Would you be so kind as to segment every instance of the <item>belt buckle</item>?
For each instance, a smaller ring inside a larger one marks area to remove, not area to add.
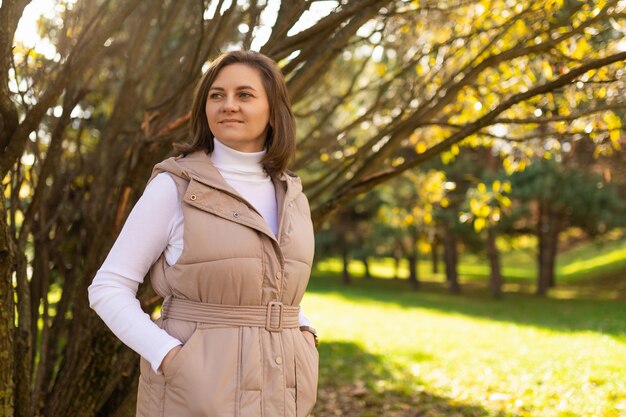
[[[272,301],[267,304],[266,322],[265,327],[267,331],[274,332],[282,331],[283,307],[283,303],[279,301]],[[279,306],[279,310],[278,327],[271,327],[272,310],[274,306]]]

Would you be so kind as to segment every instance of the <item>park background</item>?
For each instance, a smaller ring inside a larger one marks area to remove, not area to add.
[[[132,416],[138,375],[137,355],[119,343],[88,306],[87,288],[144,187],[152,166],[172,153],[172,143],[186,140],[189,107],[195,83],[219,51],[242,48],[258,50],[277,60],[286,78],[298,124],[295,170],[301,175],[312,209],[317,239],[315,267],[302,307],[320,333],[320,386],[314,416],[475,416],[522,417],[626,416],[626,195],[625,118],[626,1],[529,0],[344,0],[338,1],[218,0],[1,0],[0,5],[0,204],[0,416]],[[144,310],[157,314],[159,301],[145,284],[139,293]]]

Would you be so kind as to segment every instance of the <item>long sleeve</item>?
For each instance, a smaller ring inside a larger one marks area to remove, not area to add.
[[[312,326],[310,321],[306,316],[301,308],[299,312],[299,326],[304,326],[304,325],[308,326]]]
[[[147,186],[142,196],[132,210],[117,239],[89,288],[89,298],[90,306],[120,340],[150,362],[156,373],[167,352],[181,342],[158,327],[142,309],[136,295],[137,289],[152,265],[168,245],[176,220],[179,207],[175,182],[166,174],[158,174]]]

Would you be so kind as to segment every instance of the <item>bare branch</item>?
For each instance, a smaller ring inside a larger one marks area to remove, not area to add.
[[[82,48],[75,53],[70,54],[61,71],[50,83],[48,88],[42,95],[22,122],[15,129],[10,139],[3,148],[4,152],[0,156],[0,178],[4,177],[14,162],[21,154],[29,135],[40,122],[46,111],[60,95],[67,84],[91,63],[91,58],[113,32],[119,28],[126,18],[139,4],[141,0],[128,0],[113,13],[110,13],[106,21],[101,24],[85,42]]]

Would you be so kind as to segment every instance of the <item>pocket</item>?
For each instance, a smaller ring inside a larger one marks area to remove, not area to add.
[[[261,391],[257,390],[244,390],[246,391],[241,391],[239,403],[239,412],[238,416],[243,417],[259,417],[263,416],[263,413],[261,405]]]
[[[166,381],[171,381],[175,376],[185,362],[187,357],[193,349],[193,345],[198,338],[200,333],[200,329],[196,329],[182,346],[182,347],[173,358],[170,362],[167,368],[162,372]]]
[[[317,397],[318,372],[319,362],[319,353],[316,347],[310,343],[300,331],[300,348],[296,353],[296,417],[307,417],[313,409],[315,405]]]
[[[304,334],[304,331],[300,331],[300,334],[304,340],[305,344],[314,350],[317,354],[318,351],[316,346],[310,342]]]
[[[158,375],[153,372],[147,360],[142,357],[140,359],[140,372],[137,396],[136,413],[136,417],[162,417],[163,415],[165,388],[161,375]]]
[[[238,398],[238,379],[240,351],[238,343],[240,334],[238,328],[229,327],[215,328],[207,328],[199,325],[172,361],[165,372],[166,388],[163,414],[168,417],[189,416],[233,416]]]

